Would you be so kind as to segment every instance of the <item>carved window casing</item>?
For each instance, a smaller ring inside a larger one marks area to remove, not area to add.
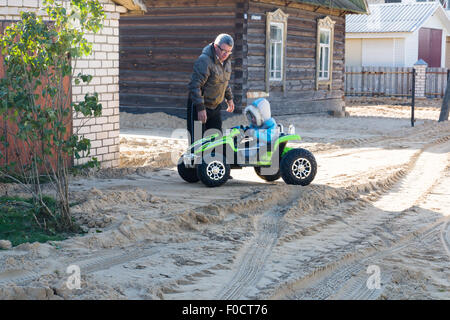
[[[266,92],[270,92],[270,83],[282,83],[283,91],[285,91],[286,81],[286,48],[287,26],[288,14],[286,14],[280,9],[275,10],[277,11],[267,13],[266,18],[266,52],[265,75]]]
[[[283,24],[271,22],[270,27],[270,37],[269,60],[269,80],[274,81],[282,81],[283,77],[283,38],[285,37]]]
[[[334,28],[335,22],[329,16],[322,19],[318,19],[317,32],[316,57],[316,89],[317,91],[320,85],[328,85],[328,89],[331,90],[332,85],[333,57]]]

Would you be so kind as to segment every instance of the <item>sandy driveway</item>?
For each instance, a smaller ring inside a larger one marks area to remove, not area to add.
[[[316,178],[309,187],[288,186],[281,179],[270,184],[260,180],[251,168],[231,171],[234,179],[219,188],[208,189],[200,183],[189,184],[182,181],[171,161],[171,153],[180,154],[186,147],[185,139],[169,138],[173,129],[185,126],[183,120],[160,114],[148,117],[121,115],[121,169],[104,170],[89,177],[77,178],[71,183],[72,200],[80,203],[72,209],[75,216],[90,233],[86,235],[48,244],[25,244],[0,253],[0,298],[75,299],[401,299],[450,299],[450,123],[436,123],[440,111],[433,107],[417,107],[416,112],[417,121],[413,129],[410,124],[408,106],[347,106],[350,117],[338,118],[322,115],[278,117],[279,123],[294,123],[303,140],[301,145],[314,153],[319,166]],[[81,289],[67,289],[69,265],[79,266],[81,274]],[[245,118],[237,117],[225,121],[225,128],[238,124]]]

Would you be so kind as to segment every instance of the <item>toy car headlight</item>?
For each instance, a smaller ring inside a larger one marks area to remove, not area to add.
[[[201,158],[197,155],[191,154],[192,153],[188,153],[183,155],[183,160],[185,167],[190,168],[192,168],[194,165],[199,163],[199,158]]]
[[[288,134],[295,134],[295,127],[291,124],[290,126],[289,124],[288,130]]]

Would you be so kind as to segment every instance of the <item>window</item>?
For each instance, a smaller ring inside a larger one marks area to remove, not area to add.
[[[284,13],[281,9],[277,9],[276,11],[267,13],[266,18],[266,52],[265,75],[265,81],[266,93],[270,92],[270,85],[279,86],[281,85],[284,92],[285,86],[286,78],[285,74],[286,66],[286,48],[287,26],[287,21],[288,15]]]
[[[279,23],[271,23],[270,28],[270,59],[269,57],[270,63],[270,80],[280,81],[282,80],[283,54],[283,25]]]
[[[328,17],[322,19],[318,19],[317,32],[316,59],[316,90],[318,90],[320,85],[328,85],[328,89],[331,90],[332,79],[333,53],[334,27],[335,22]]]
[[[330,76],[330,44],[331,30],[327,29],[321,29],[319,34],[319,80],[329,80]]]

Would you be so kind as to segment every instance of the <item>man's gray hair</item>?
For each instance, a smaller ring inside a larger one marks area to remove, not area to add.
[[[214,43],[219,46],[223,44],[225,44],[229,46],[234,47],[234,41],[233,39],[230,35],[226,34],[223,33],[223,34],[218,35],[215,40]]]

